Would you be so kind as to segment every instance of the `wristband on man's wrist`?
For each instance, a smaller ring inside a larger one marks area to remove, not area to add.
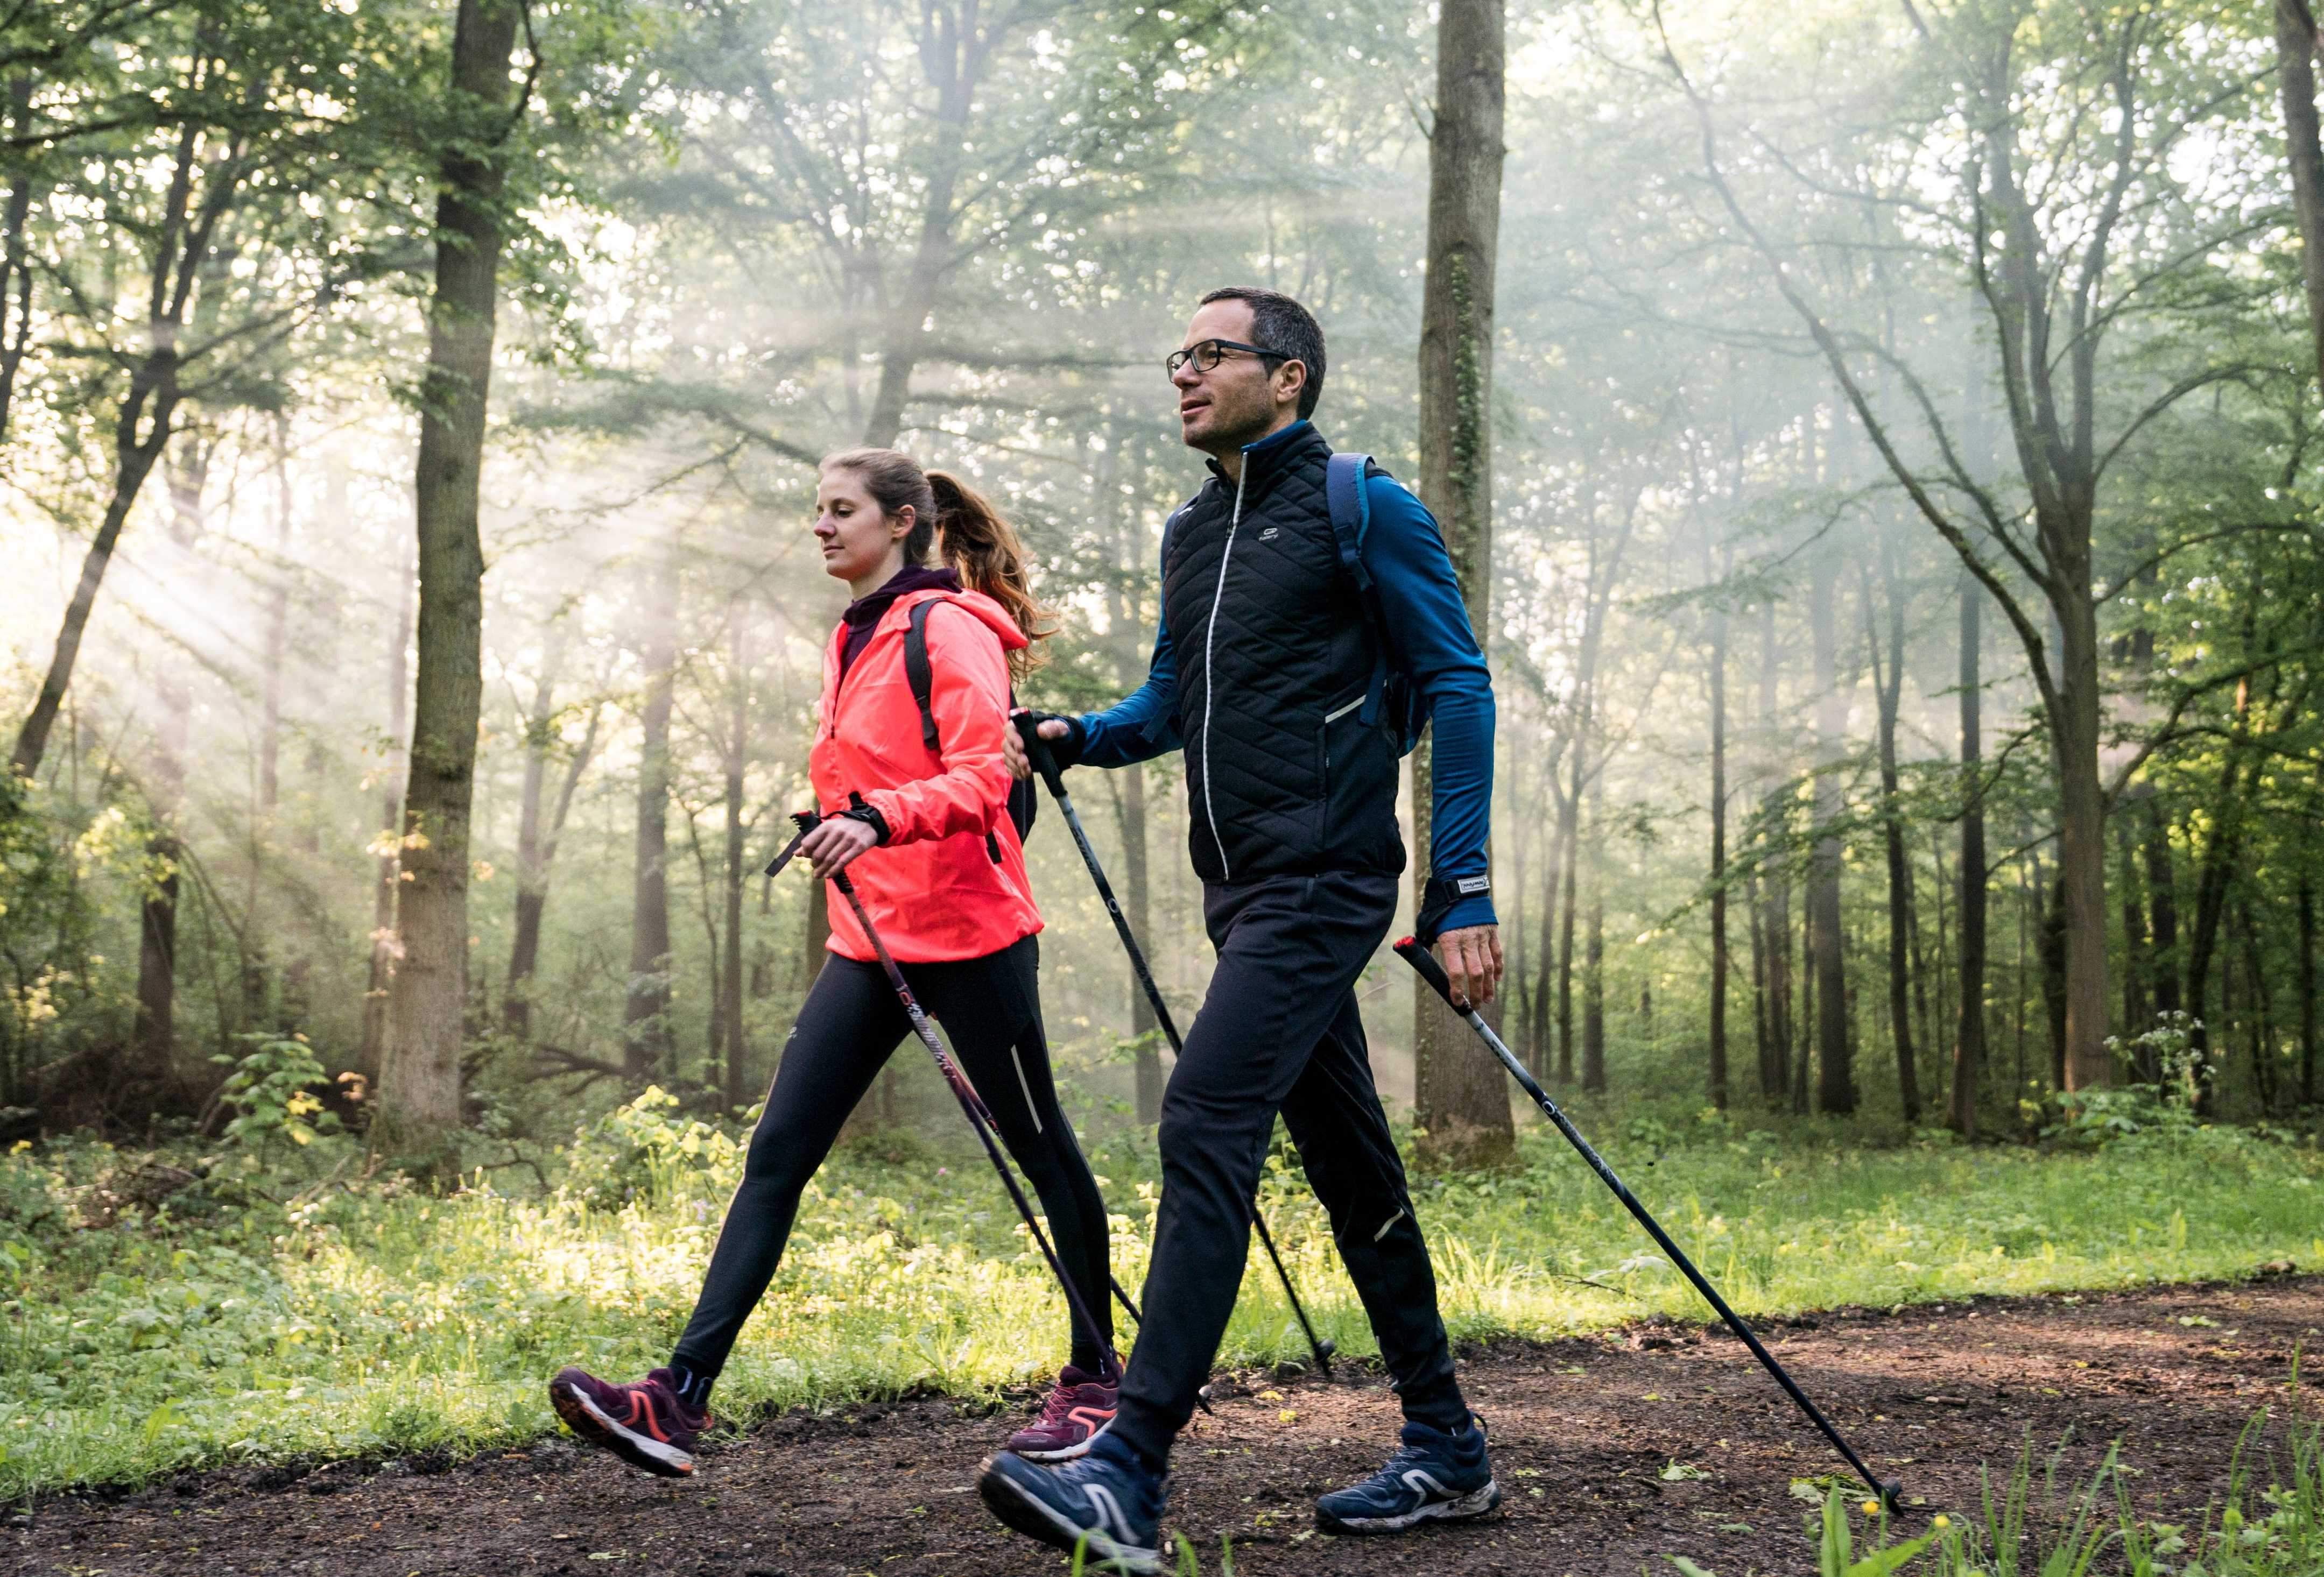
[[[1425,944],[1434,944],[1443,927],[1443,921],[1458,904],[1469,899],[1489,895],[1490,879],[1487,874],[1452,878],[1433,876],[1425,886],[1414,933]]]

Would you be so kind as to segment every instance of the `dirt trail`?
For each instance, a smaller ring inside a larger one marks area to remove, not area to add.
[[[29,1574],[315,1572],[360,1577],[468,1577],[642,1570],[726,1577],[921,1577],[1059,1572],[1062,1561],[998,1527],[969,1489],[974,1468],[1014,1419],[927,1399],[778,1418],[708,1448],[697,1478],[677,1487],[562,1441],[463,1464],[416,1461],[196,1475],[118,1499],[56,1499],[0,1535],[0,1564]],[[1194,1538],[1213,1572],[1221,1534],[1232,1536],[1237,1573],[1573,1573],[1669,1572],[1661,1554],[1688,1554],[1731,1577],[1808,1569],[1791,1481],[1839,1465],[1821,1438],[1724,1331],[1666,1325],[1542,1345],[1506,1343],[1463,1355],[1463,1382],[1490,1426],[1507,1514],[1481,1523],[1387,1541],[1340,1541],[1311,1533],[1311,1496],[1372,1469],[1393,1444],[1395,1405],[1375,1373],[1323,1381],[1233,1376],[1214,1418],[1199,1417],[1180,1447],[1169,1523]],[[2119,1437],[2140,1507],[2175,1520],[2219,1491],[2238,1432],[2259,1407],[2282,1407],[2294,1348],[2324,1349],[2324,1277],[1830,1314],[1775,1326],[1770,1344],[1874,1465],[1926,1500],[1904,1524],[1973,1499],[1980,1458],[2006,1467],[2028,1435],[2043,1453],[2070,1429],[2067,1464],[2081,1474]],[[1673,1462],[1710,1475],[1665,1481]]]

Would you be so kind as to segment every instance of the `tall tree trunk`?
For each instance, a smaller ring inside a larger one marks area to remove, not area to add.
[[[744,890],[748,876],[744,800],[751,742],[751,656],[748,624],[739,601],[729,608],[729,637],[733,674],[725,746],[724,777],[725,832],[724,964],[720,980],[720,1022],[726,1099],[730,1109],[749,1105],[752,1093],[743,1013],[742,917]]]
[[[132,371],[113,429],[115,475],[111,498],[84,560],[79,578],[63,617],[46,675],[11,753],[13,768],[28,778],[36,775],[73,672],[94,603],[125,520],[144,483],[167,450],[180,399],[180,343],[189,308],[197,303],[193,285],[215,279],[218,269],[213,245],[220,217],[229,205],[225,192],[206,193],[199,215],[195,213],[195,189],[201,144],[199,130],[189,119],[180,131],[160,220],[150,238],[146,352]],[[199,50],[206,58],[216,44],[206,23]]]
[[[157,349],[139,362],[115,429],[115,464],[112,494],[84,560],[78,580],[63,615],[46,675],[15,741],[10,762],[14,771],[29,778],[38,773],[53,725],[70,682],[89,618],[124,526],[138,495],[165,448],[179,400],[174,350]]]
[[[1790,1087],[1793,1050],[1793,974],[1791,963],[1790,880],[1779,867],[1766,875],[1761,929],[1766,940],[1767,1080],[1761,1092],[1771,1110],[1782,1109]],[[1774,601],[1762,601],[1760,611],[1761,665],[1758,686],[1759,722],[1764,749],[1774,754],[1778,717],[1779,652]],[[1760,811],[1762,853],[1771,830],[1783,827],[1781,769],[1771,766]]]
[[[1711,739],[1711,962],[1709,1050],[1710,1097],[1715,1109],[1724,1112],[1729,1105],[1728,993],[1729,967],[1727,876],[1727,730],[1726,681],[1729,615],[1723,601],[1713,614],[1709,680]]]
[[[1604,1003],[1604,873],[1602,795],[1593,790],[1591,811],[1591,850],[1589,857],[1590,881],[1588,931],[1583,975],[1582,1087],[1587,1093],[1602,1094],[1608,1087]]]
[[[1427,257],[1419,355],[1420,494],[1440,524],[1478,639],[1489,642],[1492,544],[1490,449],[1495,289],[1504,145],[1504,0],[1443,0],[1438,17],[1436,103],[1430,144]],[[1497,1162],[1513,1152],[1514,1132],[1505,1076],[1466,1028],[1417,977],[1414,978],[1416,1123],[1426,1132],[1424,1158],[1436,1164],[1468,1166]],[[1417,904],[1429,876],[1433,740],[1414,754],[1415,894]]]
[[[1910,862],[1906,852],[1895,738],[1904,679],[1905,608],[1892,542],[1884,536],[1881,553],[1887,620],[1886,660],[1882,661],[1868,578],[1864,587],[1868,649],[1873,660],[1877,713],[1877,745],[1884,843],[1888,888],[1888,1004],[1892,1041],[1896,1059],[1900,1107],[1906,1123],[1917,1123],[1921,1114],[1921,1096],[1909,998],[1914,921]]]
[[[466,133],[449,142],[439,163],[435,266],[415,484],[419,591],[416,684],[396,930],[401,953],[392,980],[390,1021],[373,1142],[383,1153],[404,1153],[437,1170],[451,1160],[462,1105],[460,1054],[465,1041],[470,816],[483,685],[481,644],[483,557],[479,525],[479,491],[496,322],[497,271],[503,242],[498,211],[503,181],[500,146],[523,108],[509,76],[521,0],[459,0],[447,101]]]
[[[32,321],[33,276],[27,237],[38,177],[30,156],[18,164],[4,210],[0,210],[0,444],[5,444],[17,380],[29,348]],[[10,78],[6,88],[10,127],[16,137],[30,136],[35,81],[27,71]]]
[[[1148,866],[1147,783],[1143,764],[1133,764],[1120,774],[1120,829],[1122,840],[1123,894],[1126,915],[1136,936],[1151,949],[1150,887]],[[1133,975],[1130,984],[1130,1021],[1137,1047],[1133,1069],[1136,1119],[1142,1125],[1158,1123],[1166,1076],[1157,1041],[1159,1025],[1152,1005]]]
[[[646,572],[639,651],[644,683],[635,829],[632,947],[625,1012],[624,1068],[632,1083],[642,1083],[654,1076],[670,1052],[671,944],[667,873],[667,821],[670,792],[670,730],[676,658],[678,589],[673,548],[662,544]]]
[[[2062,946],[2065,1048],[2062,1086],[2070,1091],[2106,1085],[2110,1075],[2107,1033],[2107,923],[2105,886],[2105,796],[2098,768],[2101,722],[2095,607],[2085,593],[2059,609],[2060,665],[2058,743],[2061,815],[2058,884]],[[2079,555],[2069,555],[2061,577],[2079,571],[2078,585],[2089,585],[2089,531],[2084,522]]]
[[[2247,894],[2238,899],[2236,914],[2247,986],[2253,1007],[2248,1042],[2255,1094],[2263,1119],[2274,1115],[2277,1086],[2273,1057],[2273,994],[2262,964],[2261,949],[2262,937]]]
[[[2297,889],[2298,956],[2296,962],[2301,1018],[2300,1028],[2301,1061],[2301,1104],[2310,1107],[2317,1103],[2318,1022],[2318,997],[2315,941],[2316,927],[2314,884],[2310,865],[2304,859],[2300,866]]]
[[[2050,1081],[2052,1091],[2070,1091],[2069,1054],[2070,1030],[2069,920],[2063,879],[2047,880],[2036,854],[2034,865],[2041,989],[2048,1023],[2051,1048]]]
[[[2182,966],[2179,955],[2174,862],[2172,857],[2168,830],[2159,798],[2152,795],[2146,797],[2144,851],[2153,952],[2153,985],[2155,1012],[2160,1015],[2178,1013],[2182,1007],[2179,972]]]
[[[1747,891],[1748,942],[1751,964],[1753,1030],[1759,1092],[1764,1102],[1777,1085],[1772,1075],[1773,1049],[1767,1002],[1767,965],[1761,879],[1756,872],[1749,879]]]
[[[1837,561],[1828,554],[1820,559],[1812,579],[1811,617],[1817,691],[1817,757],[1813,785],[1815,829],[1809,905],[1812,962],[1816,977],[1818,1077],[1818,1109],[1828,1114],[1852,1114],[1856,1105],[1844,967],[1840,895],[1841,843],[1837,826],[1841,813],[1840,771],[1847,701],[1838,688],[1836,607]]]
[[[2126,817],[2116,821],[2115,834],[2120,912],[2124,936],[2123,1022],[2126,1034],[2135,1034],[2151,1017],[2146,1000],[2146,985],[2151,970],[2152,946],[2137,881],[2136,858],[2131,829]]]
[[[1537,923],[1536,973],[1530,1001],[1529,1048],[1531,1069],[1538,1079],[1551,1077],[1554,1059],[1551,1007],[1554,993],[1556,940],[1560,910],[1558,902],[1564,847],[1561,811],[1548,816],[1549,832],[1543,841],[1540,915]],[[1542,774],[1543,791],[1553,807],[1563,806],[1558,782],[1562,761],[1554,756]]]
[[[1981,587],[1965,572],[1960,579],[1958,686],[1963,802],[1960,830],[1959,919],[1959,998],[1953,1053],[1950,1123],[1964,1139],[1975,1137],[1978,1079],[1987,1058],[1985,1002],[1987,959],[1987,871],[1981,744]]]
[[[2211,832],[2200,864],[2186,987],[2187,1008],[2193,1019],[2193,1047],[2207,1051],[2211,1044],[2207,1010],[2208,985],[2229,892],[2240,860],[2244,815],[2245,747],[2252,700],[2253,682],[2248,674],[2238,684],[2235,701],[2233,730],[2226,749],[2211,818]]]
[[[1815,1042],[1823,1024],[1816,1011],[1820,983],[1816,970],[1811,967],[1813,955],[1813,920],[1811,903],[1803,914],[1800,928],[1802,969],[1799,977],[1800,1005],[1798,1017],[1799,1041],[1792,1071],[1791,1108],[1794,1114],[1804,1116],[1809,1111],[1811,1067],[1816,1051]]]
[[[1578,809],[1582,791],[1582,749],[1578,739],[1572,780],[1560,807],[1563,879],[1556,997],[1558,1078],[1569,1085],[1575,1077],[1573,999],[1573,977],[1575,928],[1578,892],[1579,841]]]
[[[2275,27],[2280,88],[2295,215],[2301,243],[2301,269],[2312,345],[2320,374],[2324,374],[2324,142],[2320,142],[2315,88],[2314,59],[2318,40],[2316,23],[2306,0],[2275,0]]]

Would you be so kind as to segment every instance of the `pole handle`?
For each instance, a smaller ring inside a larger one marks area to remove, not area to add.
[[[1452,986],[1449,977],[1435,957],[1414,937],[1407,936],[1393,943],[1393,949],[1409,964],[1453,1011],[1465,1016],[1474,1012],[1472,1004]]]
[[[1038,734],[1038,719],[1032,711],[1021,709],[1011,715],[1011,720],[1024,746],[1029,763],[1054,796],[1062,797],[1065,793],[1061,774],[1049,742]]]

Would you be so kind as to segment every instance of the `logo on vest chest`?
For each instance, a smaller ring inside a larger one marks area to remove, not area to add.
[[[1257,539],[1261,542],[1274,541],[1280,535],[1280,526],[1268,526],[1259,533]]]

